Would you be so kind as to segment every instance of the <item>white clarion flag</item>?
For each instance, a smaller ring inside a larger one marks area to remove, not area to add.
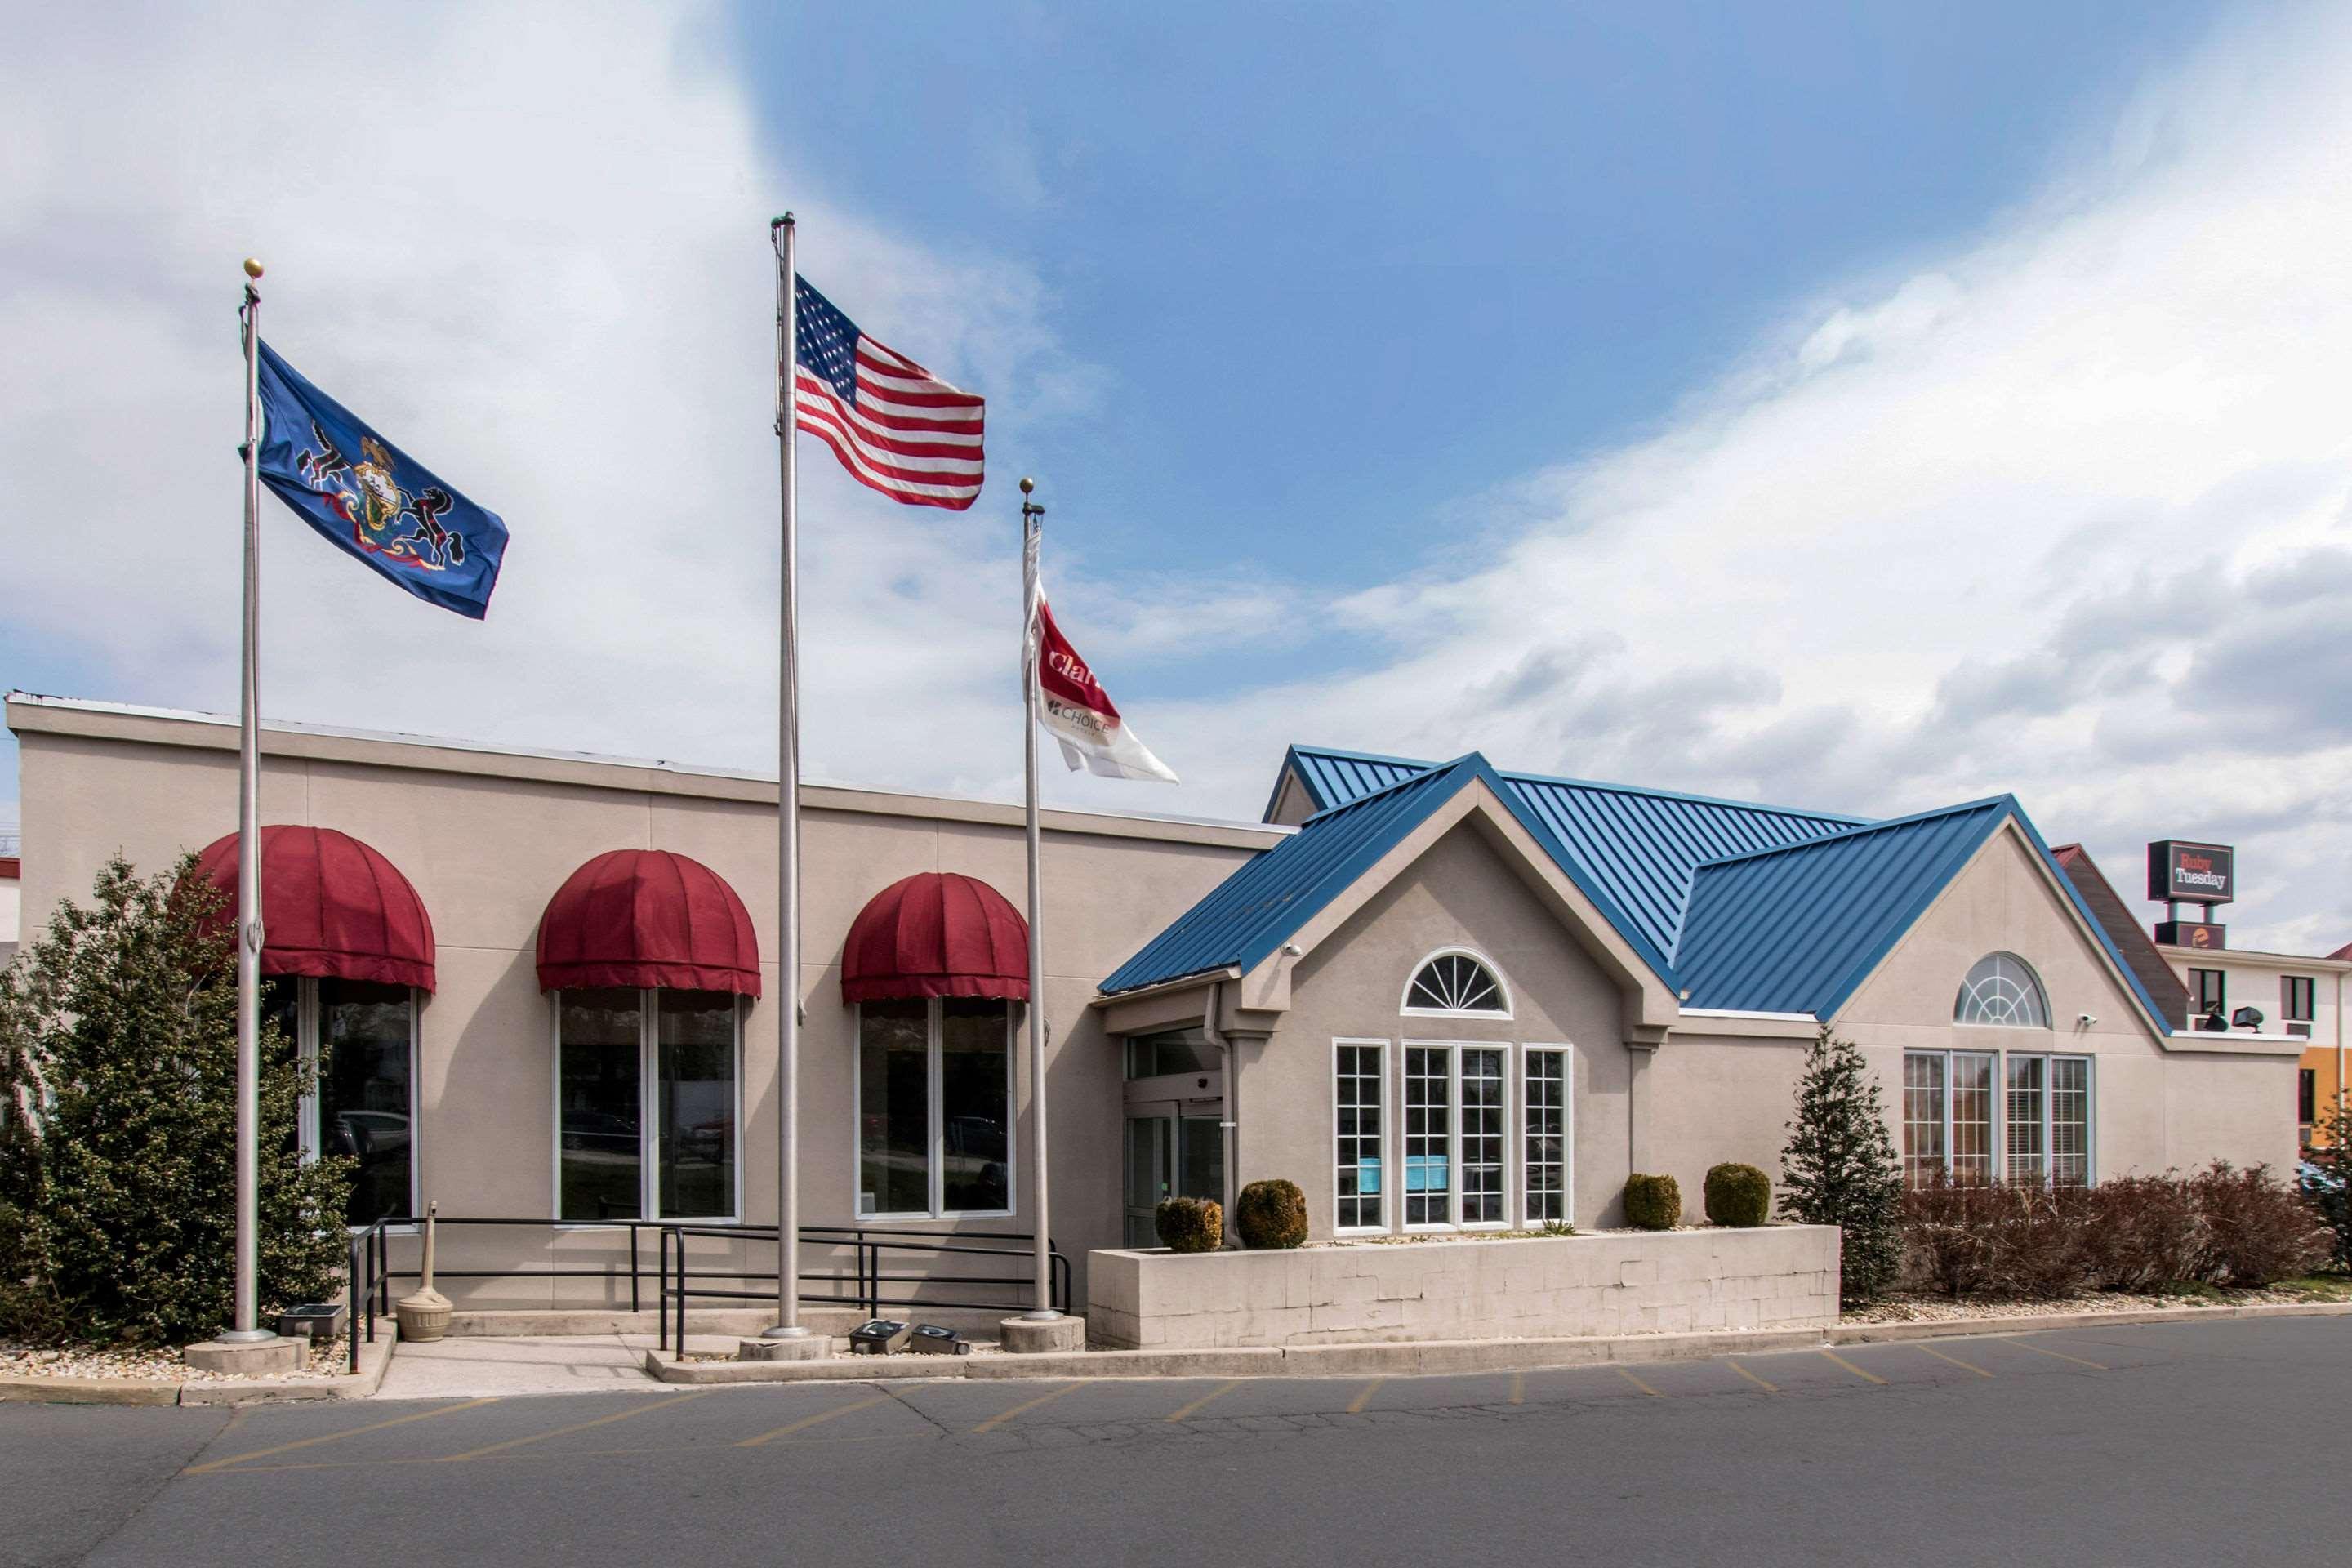
[[[1178,782],[1178,776],[1139,741],[1087,664],[1057,628],[1040,583],[1033,609],[1031,642],[1037,670],[1041,723],[1055,739],[1070,769],[1084,768],[1100,776]]]

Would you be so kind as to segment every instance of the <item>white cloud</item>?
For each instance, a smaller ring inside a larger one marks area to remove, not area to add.
[[[1481,571],[1423,568],[1345,599],[1265,580],[1139,583],[1092,559],[1053,571],[1079,646],[1130,664],[1223,642],[1329,624],[1383,650],[1368,668],[1128,709],[1188,783],[1181,790],[1056,778],[1056,795],[1154,809],[1254,814],[1286,740],[1443,756],[1478,746],[1506,764],[1885,812],[2014,789],[2054,837],[2084,837],[2123,886],[2147,836],[2236,837],[2247,889],[2237,935],[2305,949],[2352,938],[2352,741],[2322,686],[2343,668],[2344,599],[2271,603],[2352,542],[2352,19],[2314,9],[2271,14],[2162,78],[1983,233],[1810,300],[1645,439],[1495,483],[1444,516],[1486,552]],[[1116,394],[1107,378],[1055,342],[1051,300],[1024,269],[877,232],[761,129],[698,9],[407,8],[321,26],[317,6],[213,20],[58,13],[0,59],[0,328],[20,373],[0,381],[0,489],[19,626],[111,665],[122,696],[218,708],[230,700],[235,620],[235,259],[250,249],[271,261],[268,332],[293,362],[509,521],[516,539],[496,615],[478,628],[395,595],[272,513],[267,706],[288,716],[753,765],[772,753],[773,460],[765,217],[785,193],[803,214],[808,268],[873,331],[992,395],[992,444]],[[1019,617],[1009,490],[962,520],[907,512],[856,489],[813,447],[804,455],[807,735],[813,773],[997,791],[1018,776],[1011,636]]]

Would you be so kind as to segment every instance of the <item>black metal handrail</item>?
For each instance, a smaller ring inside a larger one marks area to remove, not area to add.
[[[940,1279],[927,1273],[885,1272],[883,1253],[1033,1258],[1031,1247],[973,1247],[972,1242],[1034,1243],[1034,1233],[961,1233],[948,1236],[820,1226],[800,1227],[802,1242],[854,1252],[856,1288],[853,1294],[803,1292],[798,1299],[806,1305],[857,1307],[872,1317],[884,1306],[929,1306],[955,1310],[991,1310],[1025,1305],[1031,1276],[960,1276]],[[670,1303],[677,1300],[677,1344],[683,1349],[686,1301],[691,1298],[773,1301],[779,1274],[705,1268],[702,1277],[768,1283],[767,1291],[722,1289],[690,1284],[686,1242],[689,1237],[773,1242],[778,1226],[618,1218],[587,1223],[588,1226],[628,1231],[627,1272],[632,1312],[642,1311],[643,1229],[657,1230],[657,1328],[662,1347],[669,1347]],[[349,1370],[356,1373],[362,1341],[374,1342],[376,1319],[392,1313],[391,1279],[420,1277],[422,1268],[392,1268],[389,1232],[421,1226],[417,1216],[385,1216],[352,1236],[347,1266]],[[612,1258],[572,1267],[557,1264],[539,1268],[436,1268],[436,1277],[450,1279],[615,1279]],[[1021,1295],[1016,1300],[971,1301],[882,1294],[886,1282],[1005,1288]],[[525,1217],[435,1215],[439,1226],[572,1228],[568,1223]],[[1056,1248],[1050,1251],[1051,1289],[1055,1309],[1068,1310],[1072,1287],[1069,1259]],[[677,1257],[676,1287],[670,1282],[672,1248]]]

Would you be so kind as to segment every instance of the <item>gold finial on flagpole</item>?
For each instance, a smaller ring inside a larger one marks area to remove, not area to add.
[[[1019,481],[1019,488],[1024,496],[1032,494],[1035,487],[1035,482],[1033,478],[1025,477]]]
[[[264,266],[256,258],[248,257],[242,262],[243,269],[249,279],[257,280],[264,276]]]

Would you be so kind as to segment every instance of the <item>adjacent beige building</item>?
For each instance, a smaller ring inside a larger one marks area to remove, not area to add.
[[[1728,1159],[1776,1169],[1801,1056],[1822,1022],[1861,1044],[1879,1074],[1907,1165],[2064,1183],[2226,1160],[2286,1165],[2296,1154],[2291,1089],[2302,1039],[2176,1032],[2127,971],[2016,805],[2005,798],[1884,824],[1498,772],[1475,756],[1440,765],[1294,750],[1263,825],[1049,810],[1044,826],[1053,1237],[1083,1281],[1087,1252],[1149,1242],[1151,1206],[1175,1191],[1228,1197],[1244,1180],[1285,1176],[1305,1189],[1315,1236],[1614,1226],[1629,1172],[1673,1173],[1695,1210],[1706,1168]],[[775,1010],[789,992],[804,1005],[798,1163],[804,1224],[884,1235],[1024,1235],[1034,1206],[1021,1009],[984,923],[1025,902],[1021,811],[1012,805],[818,785],[803,789],[804,964],[788,987],[775,970],[775,787],[771,780],[675,766],[265,725],[262,820],[332,831],[394,867],[430,919],[431,991],[344,976],[331,954],[273,993],[289,1032],[331,1064],[303,1137],[361,1160],[360,1219],[422,1210],[533,1222],[450,1240],[460,1300],[506,1308],[625,1300],[626,1220],[772,1223],[776,1205]],[[107,855],[157,868],[235,829],[236,729],[231,721],[14,694],[6,716],[20,742],[26,922],[86,892]],[[736,981],[652,951],[551,993],[546,943],[606,940],[543,927],[559,888],[613,850],[644,851],[601,897],[614,938],[681,894],[653,880],[690,861],[739,900],[753,945]],[[932,912],[857,936],[863,1001],[844,1000],[842,960],[862,910],[915,887]],[[810,1290],[823,1294],[845,1264],[813,1247]],[[537,1277],[551,1260],[599,1273]]]

